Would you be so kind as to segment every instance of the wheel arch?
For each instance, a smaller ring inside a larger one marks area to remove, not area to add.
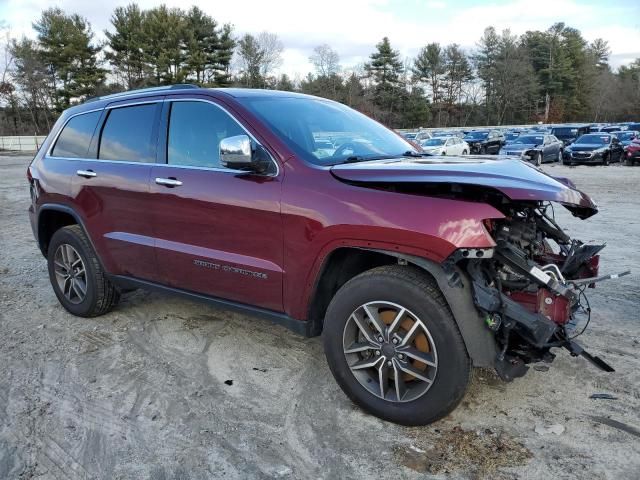
[[[37,237],[38,245],[42,253],[46,258],[50,240],[56,231],[66,226],[77,224],[82,228],[89,241],[94,249],[95,247],[79,214],[72,208],[66,205],[50,203],[39,206],[37,218]]]
[[[319,274],[309,306],[308,319],[311,324],[309,330],[313,336],[321,333],[324,316],[329,303],[339,288],[350,279],[363,272],[379,266],[398,263],[414,265],[422,270],[435,281],[446,301],[465,343],[465,347],[475,367],[494,367],[496,358],[498,352],[494,334],[484,326],[483,320],[473,303],[471,284],[466,274],[453,265],[450,272],[446,272],[441,264],[423,257],[392,251],[360,247],[339,247],[327,257]],[[455,276],[456,282],[452,281]]]

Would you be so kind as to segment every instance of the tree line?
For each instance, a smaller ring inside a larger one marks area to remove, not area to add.
[[[114,9],[103,41],[97,42],[89,20],[58,8],[46,9],[33,24],[36,39],[11,37],[7,26],[2,26],[0,72],[0,135],[46,134],[61,111],[90,97],[138,88],[179,83],[192,83],[209,87],[246,87],[297,91],[337,100],[395,128],[515,124],[544,122],[637,120],[640,115],[640,59],[614,70],[609,63],[610,50],[605,40],[586,41],[577,29],[558,22],[544,31],[528,31],[520,36],[488,26],[472,51],[466,51],[457,44],[444,45],[434,42],[420,48],[415,58],[402,58],[386,36],[376,45],[365,64],[344,69],[338,51],[326,44],[317,46],[309,59],[315,70],[303,78],[275,74],[282,63],[283,44],[276,34],[267,32],[237,36],[232,25],[220,23],[195,6],[187,10],[162,6],[143,10],[136,3]]]

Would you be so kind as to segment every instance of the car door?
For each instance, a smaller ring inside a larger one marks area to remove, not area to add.
[[[151,280],[156,280],[155,256],[151,220],[148,213],[151,207],[151,198],[149,190],[149,178],[154,160],[158,121],[163,99],[155,98],[139,103],[134,101],[109,104],[103,112],[86,157],[74,160],[75,174],[71,183],[76,206],[101,260],[109,273]]]
[[[561,151],[563,147],[563,142],[559,140],[556,136],[552,135],[550,136],[553,147],[550,158],[553,162],[559,159],[561,155]]]
[[[542,161],[546,161],[550,159],[552,146],[551,143],[549,135],[544,135],[543,138],[543,143],[541,147],[542,155]]]
[[[248,134],[247,130],[221,105],[205,98],[188,99],[167,97],[162,117],[159,163],[152,168],[150,188],[154,198],[153,213],[153,225],[156,238],[156,257],[163,283],[172,287],[279,311],[282,311],[283,253],[283,236],[280,210],[281,174],[259,175],[222,168],[219,157],[219,145],[222,138]]]
[[[447,139],[445,143],[444,148],[445,155],[448,155],[455,154],[455,149],[453,144],[454,142],[452,137],[448,138]]]
[[[489,141],[488,152],[493,153],[497,153],[500,147],[500,140],[498,135],[497,132],[490,132],[489,135]]]
[[[622,157],[623,152],[623,148],[619,139],[614,135],[612,135],[611,144],[611,161],[620,161]]]
[[[453,148],[453,153],[456,155],[461,155],[462,150],[461,145],[460,138],[456,136],[454,136],[453,139],[454,143]]]

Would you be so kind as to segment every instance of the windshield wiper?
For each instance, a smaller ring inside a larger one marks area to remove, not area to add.
[[[384,160],[382,159],[394,158],[388,155],[368,156],[358,156],[354,155],[348,157],[337,164],[341,164],[356,163],[365,161]]]
[[[400,156],[407,157],[422,157],[428,154],[422,153],[421,153],[413,151],[406,151]]]

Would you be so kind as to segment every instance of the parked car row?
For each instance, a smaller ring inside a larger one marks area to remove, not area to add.
[[[550,125],[537,125],[529,127],[511,127],[484,129],[465,129],[421,130],[402,134],[405,138],[422,147],[424,152],[433,155],[464,155],[468,154],[487,155],[493,154],[508,157],[516,157],[537,165],[547,162],[561,162],[569,165],[586,164],[606,164],[625,160],[627,164],[633,164],[640,160],[640,123],[632,122],[615,124],[599,124],[577,123]]]

